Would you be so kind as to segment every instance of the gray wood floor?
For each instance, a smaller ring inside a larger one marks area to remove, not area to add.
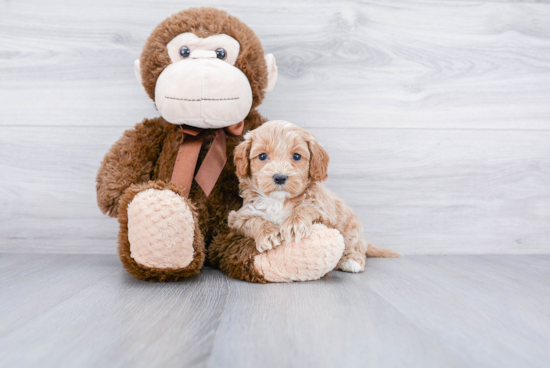
[[[164,284],[142,282],[127,275],[114,255],[47,255],[0,254],[0,367],[189,367],[193,366],[240,367],[549,367],[550,360],[550,255],[409,256],[396,259],[369,259],[366,273],[357,275],[334,272],[318,282],[258,285],[228,279],[216,270],[206,269],[197,277],[185,282]]]

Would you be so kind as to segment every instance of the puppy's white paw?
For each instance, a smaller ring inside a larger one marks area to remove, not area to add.
[[[350,259],[350,260],[345,261],[340,267],[341,270],[347,272],[357,273],[362,271],[362,268],[359,263],[355,261]]]

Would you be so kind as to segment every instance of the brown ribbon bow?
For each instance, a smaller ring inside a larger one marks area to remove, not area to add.
[[[195,177],[195,181],[199,184],[208,198],[227,161],[226,146],[226,136],[225,131],[231,135],[237,136],[242,135],[244,127],[244,120],[239,123],[225,128],[217,129],[215,137]],[[189,196],[195,170],[201,147],[205,137],[206,130],[187,126],[180,126],[182,131],[186,135],[179,149],[174,167],[171,181],[179,185],[184,188],[184,194],[186,198]]]

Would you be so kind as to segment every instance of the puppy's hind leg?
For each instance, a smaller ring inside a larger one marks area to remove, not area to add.
[[[367,250],[367,244],[365,240],[358,234],[351,237],[345,239],[345,250],[342,257],[339,262],[337,268],[343,271],[348,272],[356,273],[364,271],[366,258],[365,254]]]

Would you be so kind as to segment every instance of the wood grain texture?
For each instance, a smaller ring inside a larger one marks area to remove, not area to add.
[[[279,64],[280,78],[277,87],[267,98],[262,110],[268,117],[294,121],[308,127],[378,127],[437,128],[549,129],[550,103],[550,22],[550,3],[444,1],[354,1],[283,0],[255,2],[248,0],[223,1],[209,0],[199,4],[223,8],[242,19],[260,36],[266,51],[275,55]],[[139,56],[146,37],[161,20],[187,6],[180,1],[139,2],[127,0],[90,2],[67,0],[47,1],[20,0],[0,2],[0,126],[66,125],[71,126],[131,126],[143,118],[156,115],[152,102],[146,98],[134,78],[133,61]]]
[[[0,211],[0,241],[2,249],[18,252],[24,252],[115,253],[118,228],[117,220],[102,215],[97,205],[95,191],[95,177],[104,154],[115,141],[121,136],[124,129],[118,128],[34,128],[32,134],[26,134],[27,128],[4,128],[4,133],[0,138],[0,169],[11,174],[0,177],[0,196],[2,211]]]
[[[353,207],[362,221],[368,239],[377,244],[405,253],[481,254],[486,253],[549,253],[550,247],[550,162],[543,158],[550,158],[549,138],[545,132],[492,131],[382,130],[351,130],[339,131],[324,129],[312,129],[331,155],[330,175],[326,185]]]
[[[198,276],[183,282],[166,284],[144,282],[130,277],[121,268],[115,255],[23,255],[1,254],[0,259],[0,311],[20,311],[2,316],[0,334],[0,365],[4,367],[129,367],[311,367],[546,367],[550,356],[550,317],[546,311],[550,293],[550,257],[522,255],[452,256],[412,256],[395,259],[368,259],[365,274],[350,274],[334,271],[327,277],[315,282],[259,285],[228,279],[218,271],[206,269]],[[11,266],[4,262],[33,266],[7,271]]]
[[[374,293],[367,285],[364,278],[353,279],[338,272],[334,272],[321,283],[276,284],[264,286],[248,284],[231,284],[227,305],[218,330],[216,342],[209,366],[217,367],[363,367],[367,366],[380,367],[439,367],[443,365],[451,367],[466,367],[461,357],[450,352],[448,348],[439,344],[433,335],[424,332],[397,312],[394,307]]]
[[[327,185],[356,211],[364,226],[367,238],[375,244],[410,254],[550,253],[550,232],[548,226],[550,215],[550,161],[541,162],[541,157],[550,157],[550,132],[514,131],[465,131],[358,129],[353,130],[311,129],[332,157]],[[24,135],[25,128],[4,128],[5,133],[0,139],[0,170],[11,174],[0,178],[0,190],[4,211],[0,212],[0,250],[6,252],[115,253],[118,222],[101,214],[96,204],[94,180],[102,155],[123,132],[123,128],[73,128],[65,127],[33,128],[33,135]]]
[[[1,258],[11,260],[10,264],[0,266],[0,287],[2,291],[2,298],[5,302],[0,305],[0,314],[2,318],[0,325],[0,335],[5,335],[23,325],[36,316],[45,312],[74,295],[81,292],[89,286],[121,267],[120,262],[112,257],[90,255],[86,256],[74,255],[13,255],[1,254]]]
[[[221,7],[245,21],[260,36],[266,52],[276,55],[280,74],[276,89],[268,95],[260,111],[269,118],[289,120],[314,131],[333,157],[328,185],[357,211],[371,242],[410,254],[550,253],[550,153],[547,145],[550,116],[550,30],[550,2],[434,0],[392,1],[293,1],[207,0],[200,5]],[[99,161],[125,128],[158,114],[134,78],[133,64],[151,30],[165,17],[190,5],[175,1],[118,1],[21,0],[0,2],[0,169],[0,251],[27,252],[115,253],[117,222],[100,214],[95,203],[94,180]]]
[[[43,276],[48,277],[55,272],[58,278],[63,278],[65,282],[49,283],[40,279],[20,281],[18,287],[5,287],[13,284],[10,278],[6,279],[2,293],[2,309],[18,309],[19,319],[27,318],[27,322],[10,332],[0,332],[0,365],[12,367],[99,367],[138,367],[149,366],[150,361],[156,366],[171,367],[194,366],[208,358],[227,290],[227,279],[220,274],[208,271],[183,283],[151,283],[138,280],[126,273],[115,256],[95,255],[47,255],[49,261],[42,265]],[[51,299],[51,294],[63,295],[65,300],[47,308],[42,304],[44,298]],[[100,270],[96,264],[99,259],[109,276],[100,277]],[[32,354],[23,354],[14,347],[28,346]],[[71,290],[75,283],[81,278],[81,287],[76,294]],[[78,264],[81,259],[94,259],[89,265]],[[5,324],[11,325],[15,323],[8,314]],[[75,275],[75,269],[81,270]]]
[[[400,269],[399,274],[390,268],[379,267],[380,262],[371,262],[369,272],[373,289],[382,297],[397,308],[425,332],[434,335],[454,352],[461,355],[468,366],[489,366],[518,367],[523,366],[542,367],[548,364],[549,358],[547,350],[550,333],[549,316],[546,307],[550,301],[548,290],[550,278],[548,267],[548,257],[542,257],[535,262],[526,261],[520,256],[481,256],[437,257],[411,258],[392,267]],[[519,267],[515,263],[517,258],[523,265]],[[537,284],[533,289],[531,283]]]

